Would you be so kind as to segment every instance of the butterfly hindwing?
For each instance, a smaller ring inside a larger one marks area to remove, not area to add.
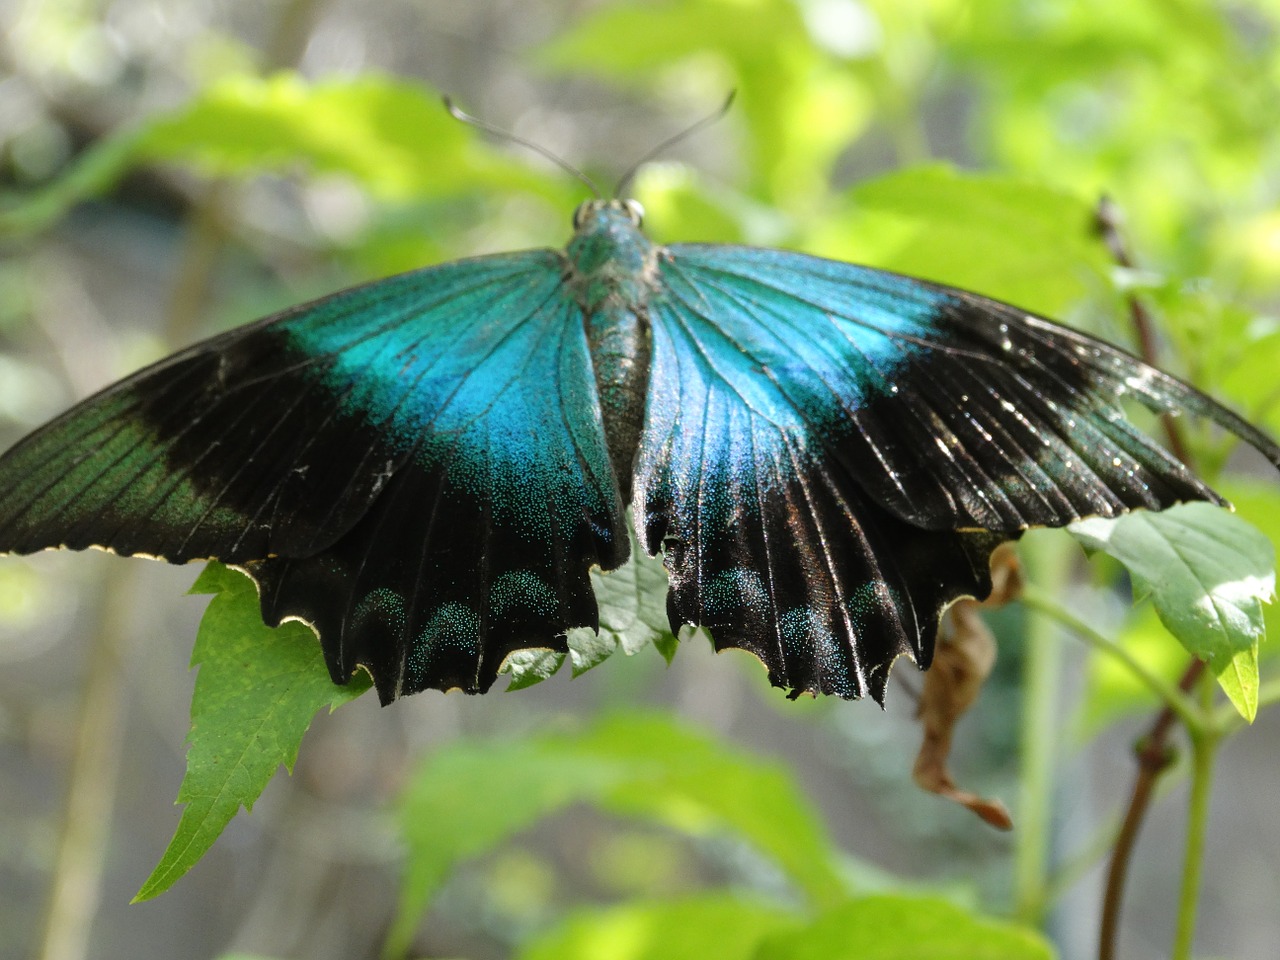
[[[261,581],[264,612],[272,622],[295,616],[317,625],[334,678],[344,681],[359,663],[370,666],[383,699],[429,687],[487,688],[507,651],[517,646],[558,646],[568,627],[596,625],[587,569],[622,564],[629,550],[622,511],[605,444],[580,309],[564,295],[559,254],[535,252],[455,262],[349,290],[200,344],[93,397],[19,445],[0,462],[0,484],[13,491],[0,503],[0,542],[14,552],[95,545],[176,560],[210,556],[244,566]]]

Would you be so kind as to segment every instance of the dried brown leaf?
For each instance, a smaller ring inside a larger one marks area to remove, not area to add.
[[[1019,595],[1022,585],[1021,571],[1011,545],[1005,544],[992,554],[993,591],[986,601],[959,600],[947,612],[947,627],[940,636],[932,666],[925,676],[917,713],[923,729],[923,739],[913,770],[913,778],[918,786],[962,805],[996,828],[1006,830],[1013,828],[1007,808],[999,800],[985,798],[959,787],[950,774],[947,765],[956,724],[976,700],[995,663],[996,646],[994,637],[981,618],[979,608],[1000,606]]]

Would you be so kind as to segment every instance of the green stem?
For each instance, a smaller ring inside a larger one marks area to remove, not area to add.
[[[1026,606],[1066,626],[1086,644],[1111,656],[1121,663],[1138,679],[1156,694],[1159,699],[1170,707],[1190,732],[1198,732],[1205,727],[1204,715],[1196,704],[1175,686],[1137,660],[1130,652],[1073,614],[1046,593],[1028,584],[1021,598]]]
[[[1018,830],[1014,861],[1015,915],[1028,925],[1040,925],[1047,909],[1053,792],[1059,729],[1059,697],[1062,663],[1062,645],[1057,642],[1055,621],[1034,605],[1027,605],[1022,691],[1023,701],[1020,728],[1021,786],[1017,811]],[[1030,580],[1054,585],[1064,582],[1070,558],[1061,541],[1028,538],[1019,550]]]
[[[1191,960],[1193,947],[1213,777],[1213,769],[1221,736],[1218,730],[1211,726],[1191,736],[1192,754],[1191,782],[1186,843],[1183,867],[1176,936],[1171,960]],[[1214,680],[1207,670],[1200,680],[1201,703],[1207,714],[1212,707]]]

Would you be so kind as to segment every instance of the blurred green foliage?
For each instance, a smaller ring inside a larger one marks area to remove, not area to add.
[[[642,170],[635,184],[655,239],[761,243],[797,247],[976,289],[1121,340],[1130,336],[1123,297],[1135,292],[1158,311],[1163,364],[1268,428],[1280,431],[1279,368],[1280,197],[1280,7],[1272,0],[1076,0],[930,0],[912,5],[889,0],[621,0],[595,5],[526,57],[527,68],[552,81],[591,83],[628,109],[657,105],[677,127],[737,89],[738,107],[708,138],[708,168],[665,157]],[[308,272],[268,249],[278,240],[230,203],[228,243],[258,255],[284,287],[309,291],[316,275],[348,283],[438,259],[529,245],[560,245],[582,185],[448,118],[424,83],[371,73],[309,81],[293,73],[253,74],[253,53],[215,36],[192,74],[185,105],[123,125],[44,178],[30,174],[37,141],[13,137],[4,160],[14,180],[39,181],[2,197],[0,228],[8,237],[0,327],[16,330],[33,300],[24,257],[78,203],[112,194],[126,175],[146,167],[239,190],[265,176],[286,179],[320,210],[306,237]],[[786,773],[667,720],[628,715],[584,731],[499,743],[464,743],[428,758],[402,800],[409,855],[401,918],[392,942],[406,944],[423,906],[451,871],[566,803],[588,803],[686,835],[725,831],[770,859],[786,878],[784,895],[719,893],[672,903],[633,902],[565,917],[522,947],[520,957],[665,957],[707,955],[771,958],[845,955],[849,930],[863,930],[859,958],[916,956],[893,943],[948,936],[966,956],[1045,957],[1050,951],[1034,934],[1002,928],[957,905],[898,896],[870,900],[844,877],[850,867]],[[297,747],[253,741],[253,782],[184,785],[179,849],[157,869],[170,882]],[[1150,690],[1105,654],[1093,653],[1076,716],[1086,737],[1157,703]],[[24,24],[25,54],[55,79],[72,75],[70,51],[95,26],[91,13],[47,7]],[[1173,683],[1187,659],[1148,606],[1106,626],[1136,658]],[[1220,485],[1274,543],[1280,533],[1277,485],[1228,476]],[[1118,270],[1093,228],[1093,206],[1106,193],[1124,210],[1137,268]],[[658,617],[650,596],[619,580],[618,643],[624,649]],[[1199,466],[1213,483],[1228,465],[1229,440],[1192,429]],[[314,712],[350,693],[310,686],[287,718],[298,738]],[[1273,643],[1260,646],[1262,704],[1277,681]],[[583,164],[592,174],[623,169],[631,157],[589,156]],[[193,729],[208,705],[232,707],[234,698],[197,689]],[[18,419],[4,393],[28,376],[18,366],[0,382],[0,414]],[[577,649],[575,671],[594,665],[609,650]],[[516,686],[550,673],[558,664],[530,664]],[[201,683],[218,677],[200,639]],[[19,573],[0,569],[0,601]]]

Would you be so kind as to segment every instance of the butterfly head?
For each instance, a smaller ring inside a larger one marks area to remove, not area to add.
[[[569,259],[579,277],[610,278],[615,285],[629,278],[631,282],[647,274],[650,268],[654,249],[642,232],[643,209],[637,201],[629,199],[598,199],[585,200],[575,211],[573,221],[575,234],[567,249]]]
[[[576,232],[590,231],[597,223],[603,224],[616,219],[629,222],[632,228],[638,230],[643,226],[644,208],[639,202],[633,199],[607,199],[594,198],[583,202],[576,208],[573,217],[573,226]]]

